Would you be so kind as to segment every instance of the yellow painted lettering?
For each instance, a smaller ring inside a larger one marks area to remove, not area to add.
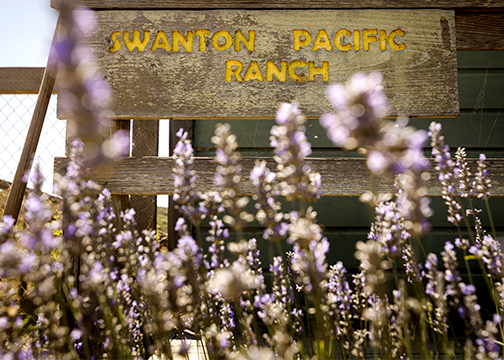
[[[235,33],[235,37],[234,50],[236,51],[240,51],[241,49],[241,43],[242,41],[245,47],[245,48],[252,52],[253,51],[255,50],[255,30],[249,30],[248,33],[249,38],[247,39],[240,30],[236,30]]]
[[[314,61],[309,61],[308,64],[308,81],[315,81],[315,75],[322,75],[322,80],[324,81],[328,81],[329,79],[329,62],[327,61],[323,61],[321,67],[316,67]]]
[[[368,51],[369,49],[369,44],[373,42],[377,42],[377,38],[378,30],[376,29],[363,29],[362,32],[362,40],[363,50]]]
[[[143,52],[148,43],[150,39],[150,31],[146,30],[143,31],[143,39],[144,40],[140,41],[140,31],[138,30],[133,30],[133,33],[132,40],[129,39],[129,31],[124,30],[126,31],[123,31],[123,41],[127,48],[130,52],[134,50],[136,47],[139,52]]]
[[[318,33],[315,40],[313,48],[313,51],[317,51],[322,48],[324,48],[329,51],[334,49],[333,48],[331,44],[330,39],[326,31],[327,30],[321,29]]]
[[[121,33],[121,31],[116,31],[112,33],[110,37],[112,42],[113,42],[113,45],[109,47],[108,51],[110,52],[114,52],[118,51],[121,47],[121,43],[120,42],[117,38]]]
[[[352,46],[351,44],[345,41],[347,43],[343,44],[342,41],[343,36],[351,37],[352,33],[347,29],[340,29],[336,34],[334,38],[334,43],[337,49],[341,51],[347,51],[351,50]]]
[[[295,69],[301,67],[305,67],[307,63],[305,62],[307,61],[299,60],[295,60],[291,62],[290,62],[288,66],[288,70],[289,76],[291,80],[299,82],[303,82],[307,80],[306,75],[302,74],[300,75],[296,74]]]
[[[386,30],[380,30],[380,50],[385,51],[386,49],[387,41],[387,37]]]
[[[244,77],[244,81],[256,80],[260,81],[264,81],[264,79],[258,64],[257,61],[251,61]]]
[[[266,81],[273,81],[273,75],[275,75],[277,79],[281,82],[282,82],[286,81],[287,73],[287,62],[285,61],[281,61],[281,69],[278,69],[275,64],[271,61],[268,60],[266,64]]]
[[[169,42],[164,31],[161,30],[157,32],[157,33],[152,46],[151,49],[153,51],[159,48],[163,49],[166,51],[170,51],[172,50]]]
[[[359,49],[360,51],[360,31],[358,30],[354,30],[353,34],[354,36],[354,50],[358,51]]]
[[[229,48],[230,48],[233,43],[233,39],[231,33],[230,35],[229,31],[224,30],[220,30],[215,33],[212,37],[212,44],[215,49],[221,51],[225,50]],[[224,44],[222,45],[219,44],[219,38],[224,38],[225,40]]]
[[[394,29],[389,35],[388,39],[388,43],[393,50],[400,51],[405,49],[407,44],[403,43],[399,44],[395,42],[395,36],[398,35],[402,37],[404,37],[405,33],[402,29]]]
[[[173,51],[178,53],[180,49],[179,45],[182,45],[186,52],[192,52],[193,42],[193,32],[191,31],[187,31],[187,40],[178,30],[174,30],[173,32],[172,30],[172,35]]]
[[[306,30],[293,30],[293,35],[294,39],[293,42],[293,46],[294,50],[298,51],[301,47],[305,46],[309,46],[311,43],[311,34]]]
[[[225,64],[225,81],[229,82],[232,80],[232,76],[234,75],[237,81],[242,81],[242,78],[240,74],[243,68],[243,64],[240,61],[236,60],[227,60]]]
[[[211,33],[209,29],[196,29],[195,31],[195,35],[198,36],[199,40],[199,51],[206,51],[206,39]]]

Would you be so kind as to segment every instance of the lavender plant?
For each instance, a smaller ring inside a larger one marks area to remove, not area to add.
[[[174,152],[174,198],[185,217],[177,222],[180,239],[172,251],[160,247],[153,232],[137,230],[132,209],[116,215],[111,206],[110,193],[91,180],[94,166],[120,153],[114,150],[123,143],[100,143],[99,129],[106,129],[106,111],[99,101],[105,88],[86,69],[87,56],[81,57],[82,16],[89,20],[87,13],[72,13],[70,7],[62,8],[63,39],[58,48],[67,91],[63,99],[70,114],[71,133],[85,141],[74,139],[66,176],[56,179],[55,193],[62,198],[62,217],[55,217],[41,191],[42,177],[37,170],[34,176],[35,191],[26,199],[28,229],[18,230],[12,218],[4,217],[0,223],[0,357],[7,359],[150,359],[188,357],[189,347],[197,343],[205,359],[363,359],[368,358],[405,359],[434,357],[500,359],[503,336],[501,318],[504,308],[503,255],[493,227],[490,235],[484,229],[473,198],[483,199],[488,206],[491,186],[482,154],[474,170],[468,165],[463,149],[458,149],[455,163],[442,139],[440,124],[431,124],[430,133],[434,158],[448,208],[448,220],[459,230],[459,237],[447,242],[440,256],[430,253],[422,260],[419,235],[427,231],[430,211],[424,183],[428,160],[422,155],[427,133],[406,126],[406,120],[384,121],[388,106],[379,74],[356,75],[345,85],[333,85],[327,93],[337,113],[324,115],[320,120],[335,145],[365,153],[369,170],[376,176],[395,178],[396,195],[368,193],[362,198],[374,206],[375,218],[366,241],[356,243],[359,272],[349,276],[341,260],[332,266],[326,262],[330,244],[323,232],[311,203],[321,196],[321,176],[304,161],[312,151],[305,135],[304,120],[297,103],[281,105],[277,114],[277,124],[271,131],[271,144],[275,150],[276,170],[268,169],[265,162],[257,162],[249,177],[256,188],[256,219],[264,227],[263,240],[277,245],[277,252],[269,264],[262,264],[257,239],[245,239],[243,229],[255,218],[245,210],[249,198],[237,197],[242,176],[236,138],[228,125],[218,125],[213,140],[216,146],[216,190],[203,193],[196,188],[192,146],[182,130]],[[486,316],[477,301],[480,297],[470,273],[469,260],[479,265],[497,312]],[[280,195],[292,202],[292,211],[283,211]],[[459,267],[461,251],[469,275],[467,281]],[[198,230],[194,238],[185,221],[191,221]],[[201,234],[204,219],[208,219],[208,234]],[[464,325],[461,333],[451,322]],[[467,210],[458,196],[469,201]],[[470,227],[464,233],[462,223]]]

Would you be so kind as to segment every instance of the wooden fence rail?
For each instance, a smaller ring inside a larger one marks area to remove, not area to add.
[[[153,157],[147,157],[137,158],[131,157],[118,160],[113,164],[110,172],[98,175],[97,180],[100,184],[108,188],[112,194],[133,194],[138,195],[161,194],[173,194],[173,184],[172,169],[174,162],[173,158]],[[365,159],[349,158],[311,158],[307,161],[315,171],[320,172],[322,179],[322,191],[324,196],[358,196],[373,188],[379,192],[393,192],[393,183],[391,179],[372,178],[366,166]],[[216,188],[213,184],[216,163],[209,157],[198,157],[193,160],[196,171],[196,188],[201,191],[207,191]],[[492,196],[504,197],[504,159],[486,159],[488,173],[493,185],[491,192]],[[255,193],[255,188],[248,177],[254,165],[257,160],[266,160],[270,169],[274,169],[276,164],[272,158],[243,158],[241,162],[243,167],[239,195],[250,195]],[[433,163],[430,170],[431,178],[426,184],[429,196],[442,196],[442,191]],[[64,158],[55,158],[55,172],[62,174],[65,173],[68,159]],[[473,170],[476,166],[476,159],[468,159],[469,165]]]

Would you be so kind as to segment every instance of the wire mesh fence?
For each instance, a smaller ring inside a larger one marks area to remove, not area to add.
[[[37,99],[37,95],[23,94],[0,95],[0,216],[3,215],[3,211],[10,187],[14,177],[26,138]],[[53,172],[54,157],[65,156],[65,144],[66,122],[58,119],[56,115],[56,95],[52,95],[49,105],[34,159],[33,166],[37,165],[45,178],[42,190],[48,194],[52,194]],[[30,182],[27,189],[31,187]]]
[[[37,95],[21,94],[0,95],[0,218],[2,217],[8,195],[18,164],[26,138],[37,99]],[[56,95],[52,95],[49,105],[34,159],[33,166],[37,165],[45,178],[42,190],[52,196],[54,158],[65,156],[66,121],[57,119],[56,114]],[[168,195],[163,195],[151,198],[153,202],[157,202],[158,207],[158,230],[165,234],[167,230],[167,217]],[[160,120],[159,125],[159,134],[160,138],[158,156],[168,156],[168,120]],[[55,210],[58,199],[51,197]],[[28,190],[32,187],[28,182]],[[142,146],[139,142],[136,146]],[[23,207],[20,212],[23,213]],[[20,223],[22,224],[22,217]]]

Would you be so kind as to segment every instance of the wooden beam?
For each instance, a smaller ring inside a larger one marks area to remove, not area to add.
[[[6,67],[4,68],[0,68],[0,94],[37,94],[42,80],[45,68],[41,67]],[[53,88],[51,93],[56,93],[55,87]]]
[[[457,50],[504,50],[504,8],[499,12],[460,12],[456,11],[455,15],[456,33],[456,38]]]
[[[78,0],[76,4],[95,9],[140,9],[144,10],[153,9],[315,9],[347,9],[382,8],[386,9],[399,8],[450,8],[454,9],[463,8],[495,8],[504,7],[504,0],[489,0],[485,1],[477,0],[441,0],[437,1],[431,0],[363,0],[359,1],[351,0],[307,0],[303,1],[293,0],[272,0],[268,1],[258,0],[187,0],[183,1],[177,0],[152,0],[148,1],[140,0]],[[58,1],[51,0],[51,6],[56,9]]]
[[[112,171],[97,181],[115,194],[173,194],[172,168],[175,162],[170,158],[143,157],[145,158],[126,158],[116,161]],[[322,190],[324,196],[358,196],[371,189],[371,178],[364,159],[354,158],[310,158],[308,162],[314,170],[320,172],[322,179]],[[216,188],[213,183],[216,164],[209,158],[195,158],[194,163],[197,177],[196,186],[199,191],[206,191]],[[493,185],[491,190],[492,196],[504,197],[504,159],[487,159],[486,163],[489,175]],[[243,167],[241,184],[239,191],[239,195],[250,195],[255,192],[255,188],[248,178],[256,160],[266,160],[270,169],[274,169],[277,165],[272,158],[243,158],[241,162]],[[432,165],[430,172],[432,177],[427,184],[428,196],[440,196],[442,189]],[[379,192],[393,192],[392,179],[375,178],[375,189]],[[55,172],[62,174],[66,171],[67,158],[55,158]],[[469,163],[472,169],[476,167],[476,159],[470,159]]]

